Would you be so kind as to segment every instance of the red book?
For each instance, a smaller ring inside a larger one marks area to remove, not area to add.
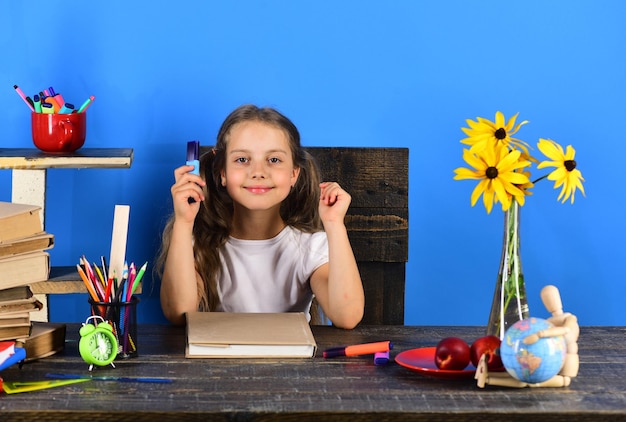
[[[15,353],[15,342],[13,341],[0,341],[0,365],[12,355]]]
[[[8,357],[5,361],[0,363],[0,371],[16,363],[18,363],[22,361],[26,358],[26,353],[25,349],[17,347],[14,348],[14,353],[8,356]]]

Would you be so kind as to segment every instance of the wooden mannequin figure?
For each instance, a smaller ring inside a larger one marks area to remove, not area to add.
[[[477,367],[475,377],[478,387],[483,388],[487,385],[514,387],[562,387],[570,385],[572,377],[576,377],[579,367],[578,345],[579,327],[576,316],[570,313],[563,313],[562,303],[559,291],[555,286],[547,285],[542,289],[541,294],[542,301],[547,310],[553,315],[547,320],[555,326],[530,335],[523,339],[524,344],[532,344],[543,338],[563,335],[566,342],[566,353],[563,365],[558,374],[551,378],[540,383],[527,383],[514,378],[506,372],[488,372],[485,356],[481,357]]]

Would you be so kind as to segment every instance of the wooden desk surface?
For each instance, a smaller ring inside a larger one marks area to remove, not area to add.
[[[10,395],[0,394],[0,420],[132,421],[205,420],[285,420],[292,421],[317,420],[381,421],[385,420],[476,421],[507,420],[575,421],[586,420],[609,421],[626,420],[626,327],[582,327],[580,338],[580,373],[568,388],[534,388],[514,389],[499,387],[478,388],[473,380],[444,380],[425,377],[393,362],[386,366],[374,366],[372,356],[323,359],[320,353],[326,348],[339,345],[388,340],[395,342],[392,357],[401,351],[433,345],[444,336],[456,335],[471,341],[483,334],[483,327],[441,327],[365,326],[349,331],[328,327],[313,327],[319,350],[313,359],[221,360],[184,359],[184,328],[158,325],[139,326],[139,358],[117,362],[117,368],[96,368],[94,374],[130,377],[167,377],[174,381],[170,384],[127,383],[107,381],[92,381],[40,391]],[[69,324],[65,352],[26,365],[20,370],[16,365],[4,370],[0,375],[7,381],[28,381],[44,379],[46,372],[89,374],[77,351],[78,324]]]

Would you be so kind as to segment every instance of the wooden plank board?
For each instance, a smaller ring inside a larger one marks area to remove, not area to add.
[[[351,208],[408,208],[408,148],[336,147],[313,147],[305,149],[314,156],[319,167],[323,180],[336,181],[352,196]]]
[[[408,237],[409,221],[408,198],[409,187],[408,176],[408,148],[362,147],[306,147],[305,149],[314,157],[320,169],[322,180],[338,182],[353,198],[345,219],[345,223],[364,286],[366,300],[364,318],[361,324],[404,324],[405,264],[408,260]],[[211,147],[201,147],[201,154],[209,151]]]
[[[626,327],[581,327],[579,348],[580,372],[568,388],[530,388],[516,389],[500,387],[478,388],[473,378],[453,380],[431,378],[395,363],[399,353],[417,348],[432,347],[445,336],[455,336],[471,341],[485,334],[485,326],[362,326],[350,331],[326,326],[313,326],[312,330],[318,345],[317,355],[311,359],[218,359],[210,361],[184,358],[185,328],[168,325],[147,325],[139,324],[138,357],[116,362],[117,368],[98,368],[93,375],[131,377],[151,377],[172,379],[170,384],[94,381],[29,393],[2,396],[2,420],[143,421],[179,420],[280,421],[459,421],[623,421],[626,415]],[[69,323],[67,327],[67,340],[65,351],[19,369],[16,365],[2,371],[4,381],[27,381],[44,380],[46,373],[88,374],[87,367],[80,358],[77,344],[80,323]],[[321,355],[328,347],[382,341],[392,341],[391,360],[387,366],[374,366],[372,355],[327,359]]]
[[[51,269],[49,279],[45,281],[35,283],[30,286],[34,294],[57,294],[80,293],[87,294],[87,290],[76,269],[76,266],[53,266]],[[141,282],[134,294],[141,294],[143,282]]]
[[[404,325],[405,293],[405,263],[357,262],[362,280],[365,294],[365,310],[361,325],[375,324],[394,325]]]
[[[133,160],[134,153],[133,149],[123,148],[82,148],[72,153],[64,154],[47,154],[35,148],[0,148],[0,169],[27,169],[31,170],[53,168],[130,168]]]

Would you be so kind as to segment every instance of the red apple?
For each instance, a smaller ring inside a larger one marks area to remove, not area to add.
[[[435,364],[439,369],[448,370],[462,370],[466,368],[470,361],[470,347],[463,339],[456,337],[448,337],[443,339],[437,344],[435,354]]]
[[[470,358],[473,365],[477,366],[480,359],[483,354],[487,355],[486,359],[488,370],[493,371],[503,371],[504,367],[500,355],[500,347],[501,341],[499,337],[492,335],[479,338],[472,343],[470,350]]]

